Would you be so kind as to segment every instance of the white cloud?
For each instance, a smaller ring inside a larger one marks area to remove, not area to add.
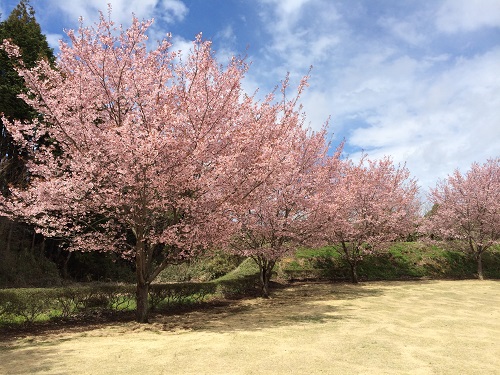
[[[55,50],[58,50],[59,48],[59,41],[65,37],[61,34],[49,33],[47,35],[46,33],[46,38],[49,45],[49,46]]]
[[[426,41],[426,36],[418,30],[418,23],[413,20],[402,20],[391,17],[385,17],[380,19],[378,23],[382,26],[388,29],[393,35],[402,40],[412,45],[420,45]]]
[[[279,13],[282,14],[284,19],[288,18],[289,16],[294,14],[298,12],[306,4],[311,2],[311,0],[262,0],[261,2],[266,4],[270,4],[276,6]]]
[[[88,25],[98,20],[98,11],[102,11],[105,15],[107,12],[107,3],[111,4],[112,11],[111,16],[112,20],[119,24],[127,25],[130,24],[131,18],[133,13],[138,19],[150,19],[151,15],[155,14],[164,21],[170,23],[177,21],[182,21],[188,13],[188,9],[182,1],[178,0],[143,0],[139,1],[127,0],[108,0],[104,2],[101,0],[75,0],[71,1],[63,0],[52,0],[51,5],[59,9],[68,17],[69,21],[76,23],[79,17],[83,17],[85,25]]]
[[[386,75],[388,91],[394,90],[391,96],[384,92],[381,99],[385,104],[368,101],[369,105],[361,101],[357,111],[372,111],[371,116],[365,116],[368,126],[354,130],[349,140],[350,145],[366,149],[370,156],[392,155],[397,162],[407,161],[411,171],[420,177],[421,185],[425,188],[435,183],[436,177],[443,178],[457,167],[466,168],[474,161],[483,161],[490,157],[500,155],[500,126],[498,126],[500,119],[500,78],[497,73],[500,69],[500,47],[485,54],[469,59],[460,59],[445,72],[431,74],[430,69],[422,71],[409,69],[406,78],[402,75]]]
[[[216,34],[216,38],[221,39],[222,39],[223,43],[233,45],[236,41],[236,36],[233,27],[230,25],[228,25],[222,29]]]
[[[263,52],[265,59],[272,60],[281,59],[282,63],[276,66],[268,73],[281,78],[287,71],[294,75],[297,71],[299,76],[306,73],[310,65],[314,65],[323,61],[331,55],[333,50],[338,44],[340,39],[334,27],[339,19],[339,15],[335,7],[331,2],[323,0],[261,0],[265,7],[265,11],[261,12],[262,21],[266,26],[270,38]]]
[[[75,29],[79,28],[78,21],[82,16],[84,26],[91,26],[99,20],[99,10],[107,17],[108,8],[107,4],[111,4],[111,20],[117,24],[126,27],[130,26],[133,14],[140,20],[148,20],[155,17],[155,21],[148,31],[148,46],[152,48],[156,47],[157,43],[166,38],[168,31],[164,27],[172,23],[184,20],[188,13],[188,9],[182,1],[178,0],[144,0],[140,1],[128,0],[109,0],[105,1],[99,0],[75,0],[71,1],[61,0],[51,0],[41,15],[42,20],[50,14],[60,14],[60,17],[65,19],[66,28],[71,29]],[[56,41],[64,36],[57,34],[47,34],[48,42],[57,52],[59,43]]]
[[[177,54],[176,60],[178,63],[181,59],[185,60],[190,52],[190,51],[193,46],[193,41],[185,39],[179,36],[173,36],[171,41],[172,45],[169,49]]]
[[[159,2],[161,14],[163,15],[164,21],[169,22],[182,21],[186,16],[188,12],[188,8],[182,1],[178,0],[163,0]]]
[[[354,1],[348,7],[343,1],[325,1],[321,0],[295,1],[262,0],[261,16],[269,37],[263,50],[252,68],[258,68],[259,73],[252,76],[252,82],[275,82],[289,70],[295,77],[305,73],[310,64],[314,65],[310,86],[302,97],[305,113],[313,128],[318,129],[330,115],[330,129],[335,134],[334,145],[344,136],[347,141],[347,152],[358,158],[357,150],[363,149],[374,159],[390,154],[397,163],[406,162],[411,171],[419,180],[424,191],[456,168],[467,169],[473,161],[482,162],[491,157],[500,155],[500,48],[498,42],[487,40],[478,41],[468,34],[467,56],[458,56],[456,47],[450,45],[449,36],[436,32],[435,24],[439,31],[464,32],[500,25],[500,1],[446,0],[442,3],[384,6],[380,9],[368,1]]]
[[[438,11],[436,21],[436,25],[438,29],[447,33],[453,33],[462,31],[473,31],[483,27],[500,27],[500,1],[496,0],[446,0]]]

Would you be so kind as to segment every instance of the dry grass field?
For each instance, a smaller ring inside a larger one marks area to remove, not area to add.
[[[72,328],[31,336],[0,341],[0,374],[7,374],[245,374],[483,374],[500,374],[500,281],[456,281],[376,282],[356,285],[315,283],[291,285],[275,291],[271,299],[245,299],[177,315],[155,316],[151,324],[121,323],[76,329]]]

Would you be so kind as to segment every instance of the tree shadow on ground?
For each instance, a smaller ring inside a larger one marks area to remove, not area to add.
[[[155,316],[152,324],[162,331],[191,330],[200,330],[214,332],[243,331],[251,331],[288,325],[325,323],[329,321],[344,319],[356,314],[344,307],[340,308],[334,305],[339,301],[378,296],[382,294],[382,289],[374,288],[367,288],[362,285],[322,283],[309,282],[285,285],[274,288],[269,299],[261,298],[243,299],[235,301],[221,301],[209,307],[181,314],[168,314]]]
[[[216,332],[260,330],[266,328],[309,323],[323,323],[348,317],[355,314],[347,309],[334,306],[335,301],[347,300],[382,295],[382,289],[353,284],[318,282],[299,282],[301,283],[283,284],[273,283],[271,298],[249,297],[233,300],[215,300],[197,305],[183,307],[151,314],[150,324],[134,323],[134,312],[123,312],[118,314],[86,316],[68,320],[52,320],[48,322],[24,327],[2,328],[0,334],[0,342],[47,335],[55,335],[86,332],[113,326],[120,326],[135,331],[145,330],[156,331],[200,330]]]

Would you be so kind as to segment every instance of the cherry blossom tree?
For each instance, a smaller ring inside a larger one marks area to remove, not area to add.
[[[479,279],[483,279],[482,256],[492,245],[500,243],[500,158],[490,159],[482,165],[474,162],[469,170],[464,175],[457,170],[445,180],[438,182],[437,186],[429,191],[429,201],[434,204],[432,214],[428,216],[428,220],[425,226],[427,232],[445,239],[452,239],[465,241],[468,249],[477,262],[477,274]]]
[[[250,192],[234,209],[234,219],[240,226],[240,231],[229,244],[229,251],[251,257],[259,266],[262,291],[264,297],[269,297],[269,284],[275,264],[281,257],[309,239],[316,230],[317,208],[321,203],[318,199],[317,189],[320,168],[325,157],[327,149],[324,130],[317,133],[311,133],[304,127],[304,118],[301,114],[297,102],[306,81],[302,80],[298,94],[291,100],[272,104],[273,96],[268,97],[264,106],[263,116],[259,120],[268,124],[260,135],[265,141],[266,147],[259,150],[260,154],[254,158],[262,163],[258,168],[265,171],[266,177],[242,182]],[[283,97],[288,84],[287,79],[282,87]]]
[[[70,44],[61,43],[61,53],[54,70],[43,60],[30,70],[19,59],[17,69],[30,91],[22,98],[42,115],[39,119],[29,122],[3,120],[16,142],[32,156],[28,162],[29,187],[24,190],[12,188],[9,200],[3,199],[0,205],[2,214],[22,219],[32,224],[45,236],[66,239],[71,250],[92,251],[114,251],[135,260],[137,283],[137,322],[148,322],[148,287],[167,264],[186,260],[229,237],[236,222],[228,219],[240,184],[239,177],[250,173],[252,147],[260,147],[251,136],[266,126],[252,97],[243,95],[240,82],[248,67],[241,59],[232,58],[225,68],[216,61],[210,43],[197,37],[186,60],[179,59],[166,38],[154,49],[148,50],[146,31],[152,22],[141,22],[135,17],[127,30],[101,15],[100,20],[94,27],[81,27],[77,32],[69,31]],[[14,58],[19,57],[19,49],[5,41],[2,48]],[[253,167],[258,172],[267,161],[262,160]],[[45,142],[36,142],[43,137]]]
[[[324,220],[320,234],[329,244],[340,244],[341,254],[350,266],[351,282],[358,283],[357,265],[364,255],[376,253],[382,244],[400,238],[404,238],[415,231],[419,212],[418,188],[415,180],[410,177],[409,170],[404,166],[395,166],[390,158],[386,157],[378,161],[371,161],[364,155],[357,164],[350,160],[343,160],[339,169],[337,166],[329,171],[330,178],[325,188],[324,207]]]

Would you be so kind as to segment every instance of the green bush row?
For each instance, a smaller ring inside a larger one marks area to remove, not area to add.
[[[13,322],[23,322],[30,323],[43,316],[47,318],[59,317],[66,318],[79,314],[99,310],[118,311],[128,309],[133,300],[135,289],[134,285],[96,283],[54,288],[28,288],[6,289],[0,290],[0,322],[4,323]]]
[[[118,312],[135,308],[135,285],[131,284],[103,283],[88,283],[71,286],[54,288],[34,288],[0,289],[0,324],[13,323],[31,323],[43,317],[47,319],[58,317],[67,318],[81,314],[93,313],[97,311]],[[226,298],[248,293],[256,288],[256,277],[252,275],[245,275],[240,277],[209,282],[191,283],[174,283],[154,284],[150,285],[148,298],[151,309],[156,310],[172,306],[200,303],[206,300],[207,296],[216,294]]]
[[[217,287],[212,283],[175,283],[173,284],[152,284],[149,289],[149,302],[151,310],[155,310],[166,305],[170,306],[173,305],[183,305],[203,302],[207,296],[215,293]]]

